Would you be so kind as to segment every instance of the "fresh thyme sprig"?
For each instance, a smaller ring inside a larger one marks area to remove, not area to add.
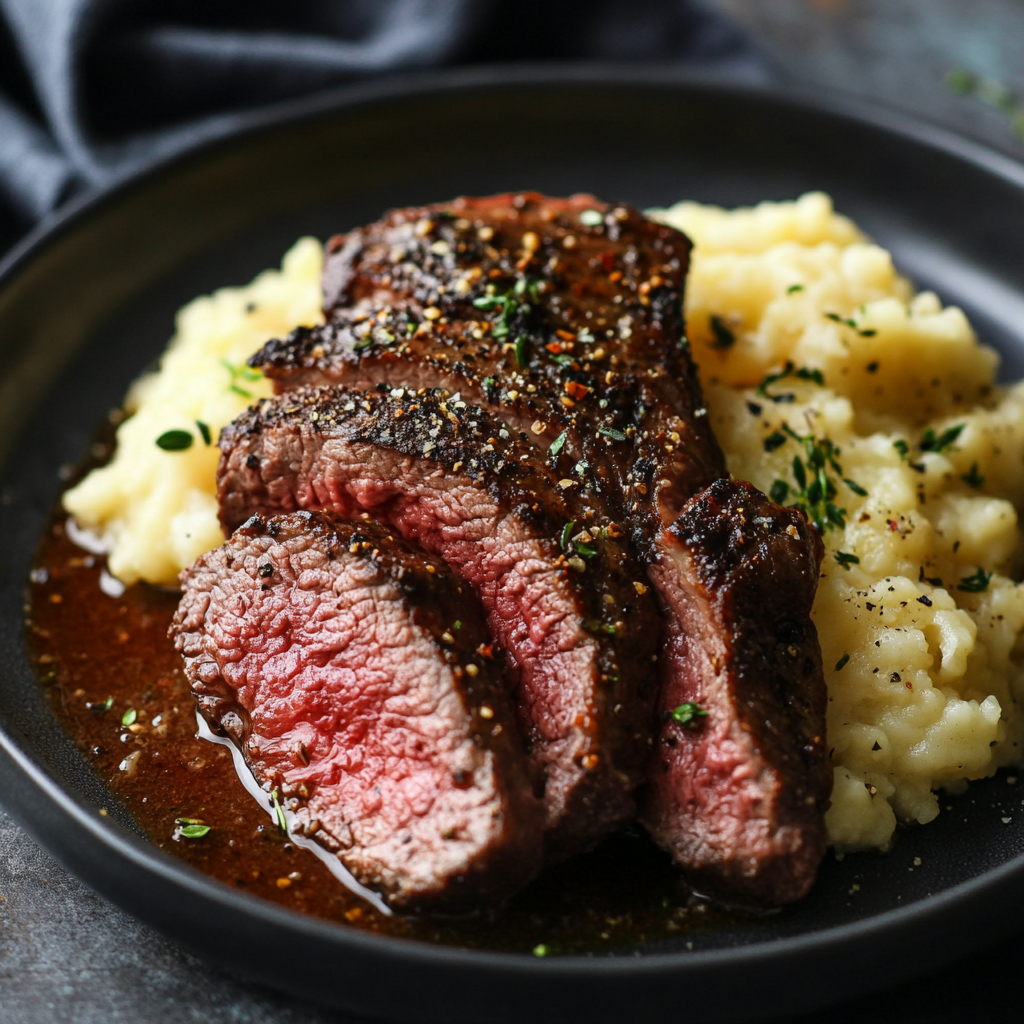
[[[828,473],[829,468],[842,479],[842,468],[838,461],[839,450],[829,438],[818,438],[813,434],[799,435],[786,423],[782,423],[782,430],[791,438],[803,446],[803,458],[796,454],[792,461],[792,472],[796,487],[781,479],[775,480],[770,489],[770,498],[780,505],[791,499],[790,507],[801,508],[822,534],[830,527],[845,529],[846,509],[837,507],[834,502],[837,492],[836,485]]]

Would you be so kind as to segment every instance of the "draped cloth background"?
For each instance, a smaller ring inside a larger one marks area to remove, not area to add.
[[[683,62],[751,80],[768,77],[765,64],[738,29],[694,0],[419,0],[0,0],[0,254],[26,229],[80,189],[100,186],[152,158],[230,130],[245,111],[373,75],[450,64],[499,60],[590,59]]]

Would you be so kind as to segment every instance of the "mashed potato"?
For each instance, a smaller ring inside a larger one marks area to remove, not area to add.
[[[898,821],[926,823],[940,813],[935,789],[954,788],[1022,758],[1024,588],[1014,582],[1022,552],[1017,510],[1024,501],[1024,386],[995,387],[997,355],[980,345],[961,310],[942,307],[934,293],[917,293],[895,272],[889,254],[863,237],[820,193],[796,201],[732,212],[685,202],[653,215],[686,232],[696,243],[685,301],[690,339],[705,382],[707,404],[731,471],[788,504],[802,504],[821,522],[827,550],[813,612],[820,638],[829,692],[828,735],[836,780],[827,821],[831,843],[844,848],[885,847]],[[812,491],[820,469],[823,485]]]
[[[654,213],[696,242],[685,302],[691,342],[705,382],[708,407],[734,476],[751,481],[786,504],[801,504],[821,525],[827,549],[813,614],[821,640],[829,692],[828,738],[836,777],[827,826],[832,844],[849,849],[887,846],[898,820],[925,823],[940,812],[935,790],[955,787],[1021,760],[1024,727],[1017,703],[1024,695],[1024,589],[1014,582],[1023,552],[1016,510],[1024,504],[1024,386],[995,387],[996,354],[979,345],[963,313],[912,287],[894,271],[889,253],[867,240],[821,193],[733,212],[687,202]],[[159,370],[131,388],[114,460],[67,493],[64,504],[82,525],[100,533],[108,543],[110,571],[123,580],[168,583],[200,553],[221,542],[214,489],[217,451],[203,442],[200,422],[215,433],[270,386],[243,373],[244,360],[268,338],[319,319],[320,246],[305,238],[286,256],[281,272],[267,272],[246,288],[224,290],[186,306]],[[184,451],[164,451],[155,442],[167,430],[188,430],[194,442]]]
[[[244,363],[270,337],[285,335],[296,326],[320,321],[321,246],[315,239],[301,239],[285,257],[280,271],[266,271],[244,288],[226,288],[190,303],[178,313],[175,333],[156,371],[135,382],[126,399],[125,410],[132,415],[118,428],[116,455],[108,465],[95,471],[65,495],[64,504],[80,526],[98,533],[107,549],[109,571],[127,584],[140,580],[174,585],[178,573],[202,553],[223,542],[217,514],[215,475],[219,452],[215,445],[220,429],[239,415],[256,398],[272,394],[270,383]],[[164,450],[156,442],[169,431],[187,431],[192,442],[183,450]],[[211,442],[204,439],[204,425]]]

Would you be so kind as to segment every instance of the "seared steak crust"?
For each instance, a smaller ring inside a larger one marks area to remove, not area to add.
[[[627,205],[611,206],[585,194],[558,200],[527,192],[395,211],[382,221],[331,241],[324,276],[326,324],[271,342],[250,361],[284,388],[304,383],[342,383],[357,389],[378,384],[445,388],[470,403],[486,407],[529,442],[549,451],[553,467],[568,476],[583,462],[595,496],[637,529],[636,539],[647,547],[693,493],[726,473],[723,457],[707,422],[697,375],[686,342],[680,304],[690,245],[679,231],[651,222]]]
[[[536,449],[509,434],[502,423],[444,393],[396,389],[365,393],[336,388],[299,389],[253,407],[222,434],[219,482],[222,520],[229,531],[253,514],[271,515],[299,508],[328,508],[353,519],[366,513],[440,557],[480,595],[492,634],[505,652],[515,704],[532,759],[544,777],[548,856],[558,858],[587,845],[633,814],[633,791],[640,779],[648,750],[657,680],[654,662],[661,637],[657,610],[643,583],[645,570],[592,501],[587,480],[560,478],[536,458]]]
[[[659,843],[671,851],[699,887],[735,902],[773,905],[797,899],[809,889],[826,845],[824,822],[832,780],[825,747],[826,694],[816,631],[810,617],[822,552],[821,539],[798,511],[780,508],[749,484],[721,480],[691,500],[660,542],[661,556],[650,571],[669,599],[668,671],[659,706],[662,724],[642,806],[642,819]],[[671,713],[691,701],[707,714],[682,725]]]
[[[181,576],[184,595],[170,630],[203,713],[237,741],[257,781],[268,791],[276,788],[295,814],[291,824],[313,835],[339,857],[358,880],[383,892],[395,906],[463,908],[508,895],[540,867],[542,807],[535,797],[499,665],[490,654],[483,614],[471,592],[439,560],[415,551],[375,522],[347,522],[327,512],[298,512],[266,520],[253,516],[220,548],[204,555]]]

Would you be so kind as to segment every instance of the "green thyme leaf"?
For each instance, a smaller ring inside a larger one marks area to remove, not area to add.
[[[981,488],[984,484],[986,478],[978,473],[978,464],[975,460],[972,464],[970,471],[966,474],[961,475],[961,479],[969,486],[976,489]]]
[[[186,817],[180,817],[175,819],[175,824],[203,824],[202,819]]]
[[[87,707],[89,711],[97,715],[102,714],[110,710],[113,704],[113,697],[109,696],[106,700],[87,704]]]
[[[843,481],[849,489],[859,496],[866,497],[868,494],[867,490],[853,481],[847,478],[843,478]]]
[[[976,83],[976,77],[969,71],[961,67],[957,67],[950,70],[946,78],[947,86],[954,92],[961,95],[966,95],[973,91]]]
[[[563,552],[569,550],[572,533],[577,521],[570,521],[563,526],[560,536],[560,547]]]
[[[835,663],[835,672],[841,671],[849,661],[850,657],[849,653],[844,652],[840,659]]]
[[[201,436],[206,446],[210,446],[212,441],[212,436],[209,425],[202,421],[196,420],[195,422]]]
[[[784,444],[787,440],[786,435],[778,431],[774,431],[765,438],[763,444],[764,451],[767,453],[772,453]]]
[[[918,448],[923,452],[940,453],[952,448],[965,428],[967,423],[962,423],[946,429],[940,435],[932,428],[928,428],[923,433]]]
[[[968,577],[962,578],[957,586],[957,590],[968,593],[982,593],[987,591],[993,574],[992,572],[987,573],[979,566],[975,574]]]
[[[841,551],[839,551],[834,554],[835,561],[847,571],[852,564],[859,564],[859,557],[853,554]]]
[[[793,294],[798,292],[803,291],[805,286],[802,284],[797,283],[789,286],[786,290],[786,294]]]
[[[672,711],[670,717],[677,723],[687,728],[694,729],[700,725],[699,719],[707,717],[708,712],[692,701],[681,704]]]
[[[532,952],[535,957],[543,958],[548,955],[549,950],[547,945],[543,944],[538,944],[534,946]]]
[[[840,324],[848,327],[863,337],[874,337],[877,333],[876,329],[862,329],[854,319],[850,318],[845,318],[833,312],[825,312],[823,315],[828,319]]]
[[[135,723],[138,717],[136,709],[130,708],[124,712],[121,722],[123,726],[127,727]]]
[[[901,460],[905,460],[908,456],[910,448],[907,442],[901,439],[898,439],[893,442],[893,447],[896,449],[900,456]]]
[[[527,339],[527,335],[521,334],[515,339],[515,355],[519,369],[525,369],[527,365],[526,345]]]
[[[156,439],[156,445],[164,451],[173,452],[186,450],[191,447],[193,441],[193,437],[191,433],[187,431],[178,429],[173,429],[165,432]]]
[[[274,811],[277,823],[282,832],[288,833],[288,829],[287,821],[284,810],[279,801],[278,789],[274,788],[271,793]]]
[[[721,317],[717,315],[711,315],[709,319],[710,328],[715,340],[712,342],[710,347],[717,350],[726,350],[730,348],[734,345],[736,340],[734,332],[729,328]]]
[[[627,438],[626,434],[614,428],[602,425],[598,427],[597,432],[618,441],[625,441]]]
[[[211,826],[203,824],[191,824],[180,827],[180,836],[190,839],[201,838],[210,832]]]
[[[755,392],[757,396],[765,398],[777,403],[794,401],[795,396],[791,394],[774,395],[768,393],[767,388],[778,381],[789,378],[813,383],[824,387],[824,377],[821,370],[804,367],[796,368],[792,362],[787,361],[782,371],[767,375],[759,385]]]
[[[462,625],[461,620],[456,620],[453,625],[453,629],[457,631],[462,629]]]
[[[567,431],[563,431],[552,443],[549,449],[549,453],[556,456],[560,453],[565,443],[567,436]]]

